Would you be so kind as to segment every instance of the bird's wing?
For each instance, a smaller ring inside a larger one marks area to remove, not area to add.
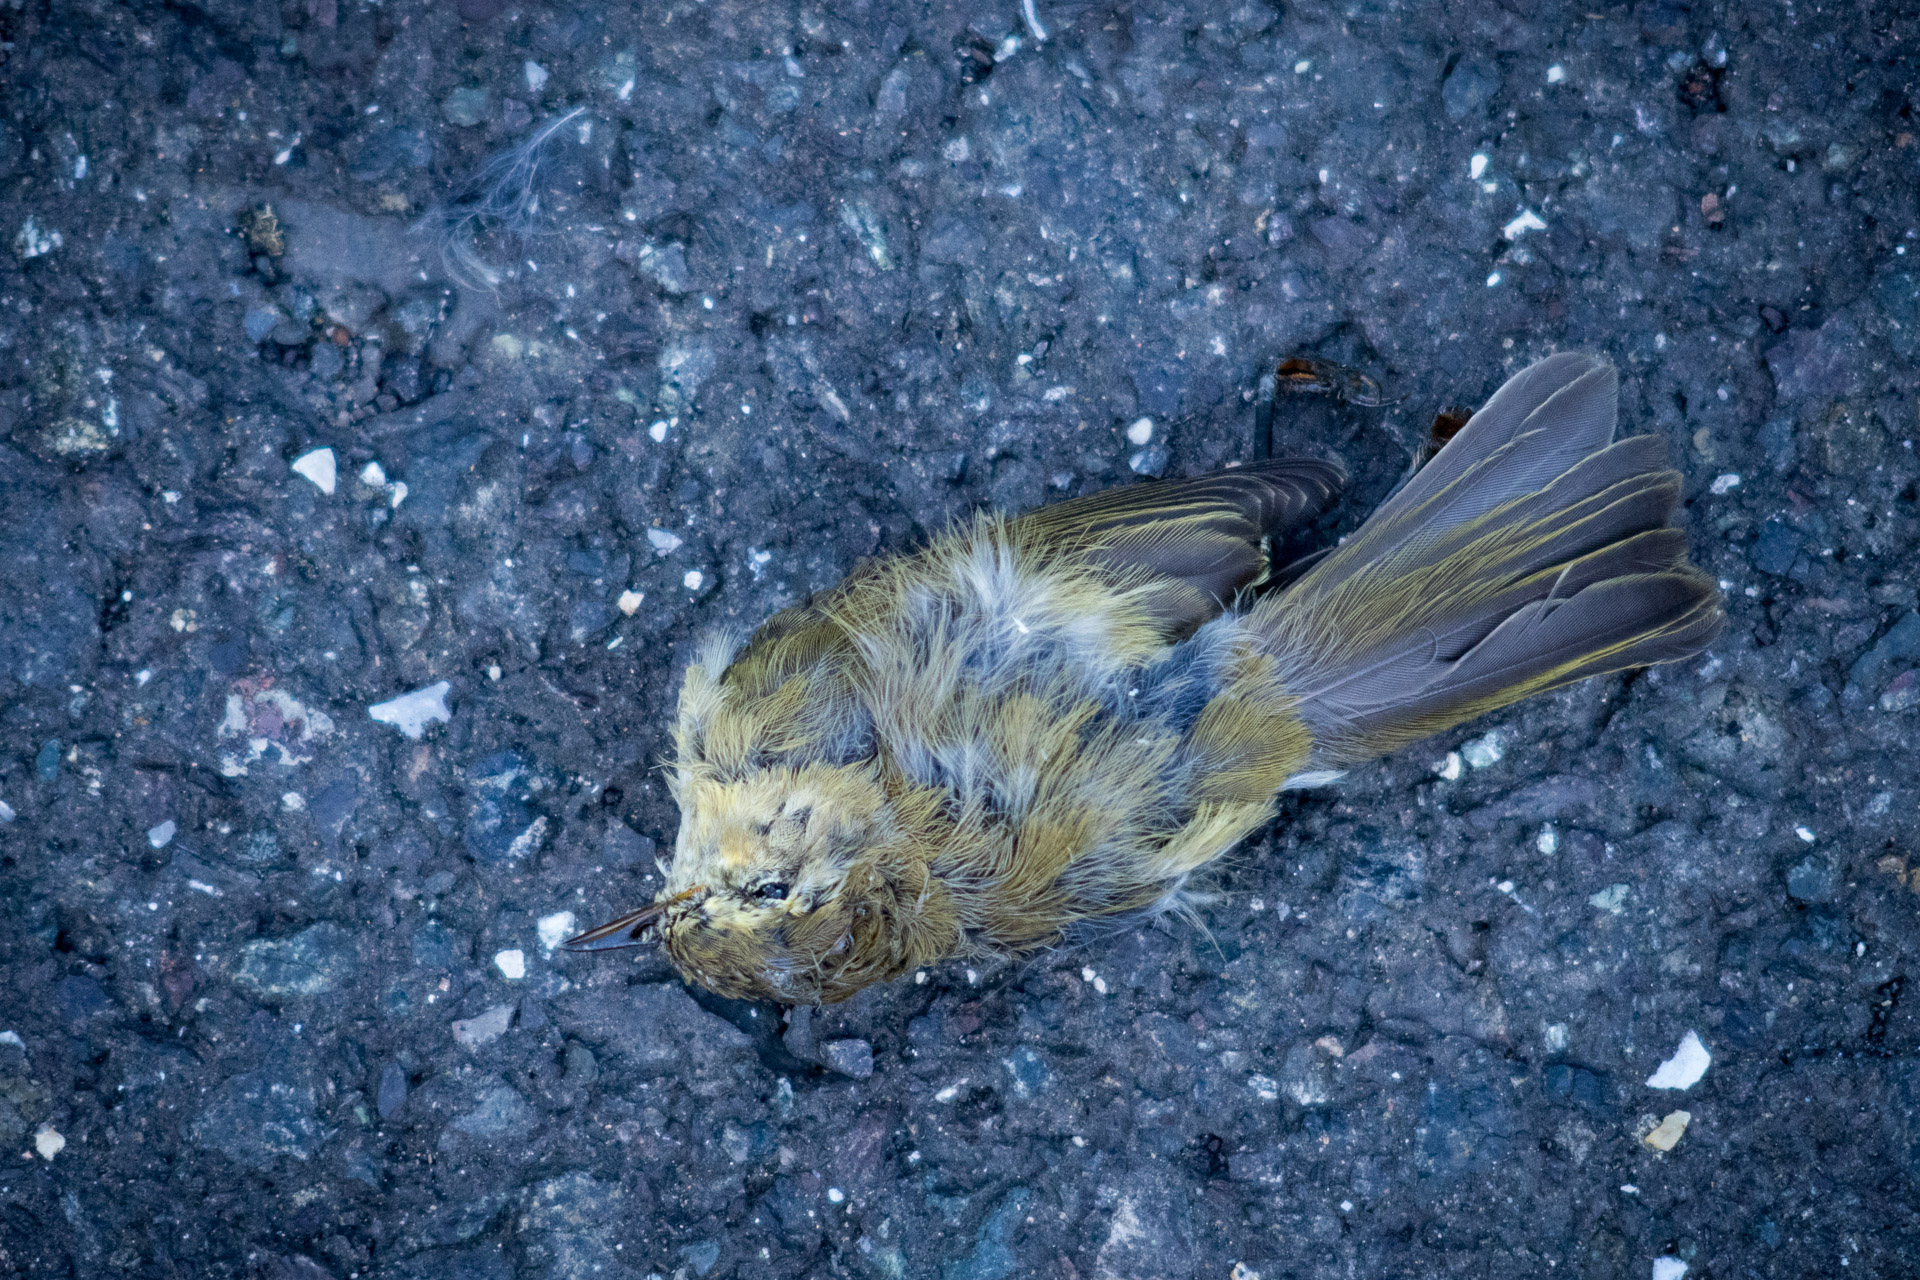
[[[1346,476],[1336,463],[1313,459],[1278,459],[1190,479],[1155,481],[1100,492],[1039,509],[1010,523],[1009,532],[1019,543],[1044,555],[1072,556],[1133,579],[1144,575],[1153,587],[1151,612],[1171,640],[1216,616],[1239,591],[1258,586],[1285,566],[1273,558],[1288,532],[1308,524],[1328,508],[1341,490]]]

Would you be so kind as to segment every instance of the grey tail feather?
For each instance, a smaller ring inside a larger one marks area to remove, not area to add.
[[[1617,384],[1612,367],[1585,355],[1558,355],[1513,377],[1423,471],[1371,517],[1353,537],[1249,616],[1315,735],[1314,769],[1366,760],[1509,703],[1598,674],[1689,657],[1710,644],[1725,623],[1719,593],[1711,578],[1687,562],[1686,534],[1673,523],[1681,488],[1657,437],[1641,436],[1613,443]]]

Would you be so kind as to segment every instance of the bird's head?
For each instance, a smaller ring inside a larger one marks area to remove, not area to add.
[[[683,817],[666,883],[651,906],[571,941],[576,950],[631,945],[653,929],[675,966],[688,978],[723,996],[795,1004],[834,1003],[945,951],[933,939],[951,940],[951,911],[945,887],[928,869],[927,851],[901,821],[873,763],[765,769],[735,780],[683,776],[676,788]]]

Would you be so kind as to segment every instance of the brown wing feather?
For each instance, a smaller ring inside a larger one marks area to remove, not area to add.
[[[1172,640],[1212,618],[1239,592],[1260,585],[1279,567],[1271,563],[1270,547],[1290,530],[1299,528],[1323,513],[1339,493],[1346,476],[1336,463],[1313,459],[1281,459],[1194,478],[1149,482],[1097,493],[1040,509],[1011,523],[1010,532],[1021,541],[1086,559],[1123,577],[1146,577],[1156,588],[1150,610]]]

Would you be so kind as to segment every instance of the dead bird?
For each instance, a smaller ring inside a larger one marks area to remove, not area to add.
[[[629,946],[655,933],[682,974],[722,995],[795,1004],[832,1002],[947,957],[1016,956],[1057,942],[1079,927],[1182,908],[1190,877],[1271,819],[1276,797],[1520,699],[1596,675],[1695,655],[1725,623],[1715,582],[1688,562],[1686,534],[1674,523],[1682,481],[1651,434],[1615,441],[1617,375],[1599,359],[1561,353],[1520,372],[1350,538],[1295,574],[1268,550],[1329,506],[1344,480],[1334,463],[1296,459],[1098,493],[1013,518],[983,514],[915,552],[867,562],[836,588],[770,619],[749,639],[713,637],[687,671],[679,700],[671,787],[683,816],[665,886],[650,905],[568,941],[576,951]]]

